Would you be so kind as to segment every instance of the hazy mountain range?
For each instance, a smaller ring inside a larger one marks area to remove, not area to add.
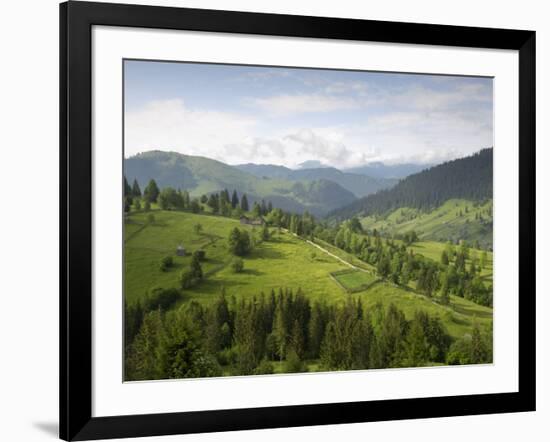
[[[306,162],[298,169],[292,169],[282,166],[267,164],[252,164],[230,165],[209,158],[156,150],[141,153],[124,160],[125,176],[131,184],[135,178],[143,189],[150,179],[155,179],[160,188],[169,186],[189,191],[193,197],[226,189],[231,192],[235,189],[240,195],[246,193],[250,203],[264,199],[285,210],[300,213],[306,210],[317,216],[329,215],[334,219],[344,219],[359,214],[383,213],[399,207],[414,207],[423,209],[436,206],[451,198],[463,198],[475,200],[492,197],[492,149],[485,149],[476,154],[434,166],[414,164],[388,165],[377,163],[343,171],[332,167],[326,167],[315,161]]]
[[[155,179],[160,188],[170,186],[176,188],[188,190],[193,197],[226,189],[231,191],[235,189],[240,194],[246,193],[251,203],[263,199],[271,201],[273,205],[289,211],[300,212],[307,210],[318,216],[324,215],[330,211],[347,205],[360,198],[395,185],[399,180],[381,176],[374,178],[362,173],[345,172],[331,167],[306,167],[321,165],[315,161],[307,162],[296,170],[281,166],[261,164],[246,164],[234,166],[208,158],[157,150],[141,153],[126,159],[124,163],[126,177],[131,184],[135,178],[143,189],[150,179]]]
[[[249,173],[261,178],[272,178],[296,181],[313,180],[317,180],[322,179],[331,181],[338,184],[352,193],[357,197],[362,197],[392,186],[396,184],[398,180],[394,179],[380,178],[373,178],[364,174],[344,172],[332,167],[324,167],[292,169],[283,166],[256,164],[249,164],[251,163],[234,166],[241,170]]]

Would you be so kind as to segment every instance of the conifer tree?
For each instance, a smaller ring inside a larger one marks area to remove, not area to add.
[[[249,208],[249,204],[248,202],[247,195],[245,194],[243,194],[241,198],[241,208],[244,212],[248,212]]]
[[[428,361],[429,355],[429,348],[424,332],[421,320],[416,316],[412,321],[407,334],[405,344],[406,362],[406,366],[414,367],[423,365]]]
[[[196,253],[193,253],[191,262],[190,267],[191,272],[194,278],[199,279],[199,280],[203,278],[203,274],[202,267],[201,267],[199,254],[195,252]]]
[[[288,334],[285,316],[283,308],[283,302],[280,297],[275,310],[275,312],[272,329],[277,352],[280,360],[284,359],[286,355]]]
[[[132,189],[128,183],[128,182],[125,176],[124,177],[124,196],[131,196],[132,194]]]
[[[256,202],[254,202],[252,213],[255,218],[259,218],[262,214],[262,210],[260,205]]]
[[[159,195],[160,191],[154,179],[151,179],[144,190],[143,194],[146,200],[150,202],[151,203],[156,203]]]
[[[132,196],[136,198],[140,198],[141,196],[141,190],[138,183],[137,179],[134,179],[132,187]]]
[[[322,342],[325,331],[325,315],[324,311],[325,309],[320,303],[316,302],[313,307],[310,320],[308,324],[308,333],[309,353],[311,358],[315,359],[319,357]]]
[[[239,200],[236,189],[235,191],[234,189],[233,192],[231,200],[231,207],[234,209],[239,206]]]
[[[290,341],[290,347],[296,354],[301,360],[304,356],[305,348],[305,339],[303,334],[303,330],[298,321],[295,319],[291,330]]]

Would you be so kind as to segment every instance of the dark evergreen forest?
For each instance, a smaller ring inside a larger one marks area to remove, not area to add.
[[[344,220],[356,215],[362,215],[383,214],[401,207],[408,207],[426,210],[435,208],[452,198],[461,198],[474,201],[479,201],[492,198],[493,192],[493,148],[488,148],[468,157],[457,159],[435,166],[416,174],[408,176],[391,189],[383,190],[363,198],[359,199],[348,205],[332,212],[329,217],[338,220]]]

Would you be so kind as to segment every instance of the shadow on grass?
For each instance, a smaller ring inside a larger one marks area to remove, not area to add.
[[[274,247],[264,242],[261,246],[253,250],[253,252],[246,258],[251,260],[258,259],[284,259],[285,255],[278,250]]]
[[[266,273],[255,269],[246,269],[246,268],[240,272],[241,274],[257,276],[263,275]]]
[[[470,325],[470,322],[469,322],[465,319],[460,318],[453,314],[450,314],[448,317],[454,324],[466,326]]]
[[[460,313],[467,316],[475,316],[481,318],[492,318],[493,316],[492,312],[488,312],[479,310],[475,310],[474,308],[469,308],[462,306],[453,305],[454,310],[458,313]]]
[[[425,249],[426,247],[426,246],[418,244],[419,243],[413,243],[411,246],[412,248],[417,249],[417,248],[420,249]]]
[[[250,284],[250,282],[243,280],[236,281],[232,280],[221,280],[205,279],[196,286],[188,292],[197,295],[206,294],[208,295],[221,293],[222,288],[228,290],[234,287],[240,287],[245,286]]]

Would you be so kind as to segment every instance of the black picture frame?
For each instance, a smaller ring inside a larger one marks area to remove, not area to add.
[[[528,411],[535,411],[535,61],[535,32],[531,31],[299,16],[99,3],[70,2],[60,4],[60,395],[60,438],[67,440],[82,440],[315,425]],[[519,270],[519,392],[373,401],[140,415],[92,417],[92,137],[91,30],[94,25],[165,29],[383,42],[516,50],[519,54]]]

